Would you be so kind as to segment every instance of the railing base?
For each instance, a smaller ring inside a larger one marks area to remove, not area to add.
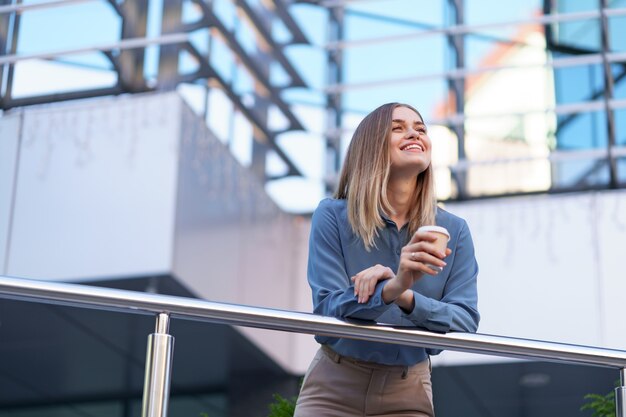
[[[162,313],[157,316],[156,327],[156,333],[150,334],[148,340],[142,409],[141,417],[166,417],[168,409],[173,352],[174,337],[168,334],[169,328],[169,315]]]

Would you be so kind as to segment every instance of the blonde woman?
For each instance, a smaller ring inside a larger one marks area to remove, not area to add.
[[[437,207],[434,193],[431,154],[432,143],[419,111],[406,104],[390,103],[379,107],[367,116],[356,129],[347,153],[336,194],[333,199],[324,199],[313,214],[309,247],[308,278],[312,291],[315,313],[327,316],[368,320],[402,326],[415,326],[439,332],[458,331],[475,332],[478,324],[476,280],[478,271],[471,236],[465,221]],[[392,416],[434,416],[430,375],[430,355],[439,352],[427,349],[368,341],[316,336],[321,346],[305,376],[295,412],[295,417]],[[445,227],[451,236],[446,253],[438,251],[433,243],[436,237],[428,232],[416,232],[421,225],[437,225]]]

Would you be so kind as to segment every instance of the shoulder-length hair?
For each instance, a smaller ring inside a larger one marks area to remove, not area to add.
[[[378,235],[378,230],[384,227],[384,221],[380,214],[389,215],[395,214],[388,200],[386,191],[390,174],[391,163],[389,145],[392,123],[392,113],[396,107],[406,107],[414,111],[423,119],[420,113],[410,105],[399,103],[388,103],[379,107],[366,116],[361,122],[354,133],[346,155],[334,198],[347,200],[348,219],[353,231],[364,241],[367,251],[375,244],[375,239]],[[409,237],[421,226],[434,224],[435,220],[436,200],[434,188],[432,162],[426,170],[418,175],[413,196],[413,203],[408,214]]]

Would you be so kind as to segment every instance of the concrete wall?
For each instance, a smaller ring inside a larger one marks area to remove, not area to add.
[[[136,276],[172,275],[199,297],[217,301],[310,311],[304,276],[308,225],[300,217],[283,214],[265,192],[262,184],[232,157],[229,151],[190,110],[176,93],[104,98],[29,109],[0,118],[0,272],[9,276],[78,282],[96,279],[123,279]],[[282,366],[297,373],[303,370],[292,365],[302,350],[294,348],[297,339],[306,337],[286,333],[240,329]]]
[[[11,276],[45,279],[78,280],[164,273],[170,269],[171,261],[178,154],[178,135],[180,119],[176,113],[168,111],[173,105],[180,106],[178,97],[174,95],[139,99],[113,98],[32,109],[19,114],[24,119],[19,138],[19,159],[15,178],[11,177],[10,163],[2,166],[2,220],[12,225],[4,273]],[[2,134],[2,147],[10,147],[18,136]],[[3,117],[0,121],[3,131],[15,124],[15,117]],[[8,183],[16,189],[13,196],[4,191]],[[15,150],[9,149],[1,158],[16,154]],[[7,205],[14,207],[10,214],[4,210]]]
[[[626,190],[564,195],[508,198],[447,205],[449,210],[467,219],[472,232],[480,267],[479,284],[479,306],[482,316],[479,332],[525,338],[626,349],[626,323],[623,319],[623,300],[626,293],[626,276],[623,265],[623,255],[626,244]],[[448,363],[472,356],[448,353],[442,356],[443,363],[449,357]]]
[[[11,231],[11,221],[13,206],[13,197],[15,189],[15,173],[18,159],[19,139],[19,132],[21,119],[20,115],[13,115],[4,117],[0,119],[0,270],[3,274],[7,275],[7,260],[9,248],[9,242]]]

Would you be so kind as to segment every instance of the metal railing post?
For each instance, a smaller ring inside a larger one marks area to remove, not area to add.
[[[149,335],[147,349],[145,375],[141,417],[166,417],[168,408],[173,352],[174,337],[169,334],[169,314],[163,313],[159,313],[156,319],[156,328],[155,333]]]
[[[626,368],[622,368],[620,371],[620,385],[615,390],[616,415],[616,417],[626,417]]]

